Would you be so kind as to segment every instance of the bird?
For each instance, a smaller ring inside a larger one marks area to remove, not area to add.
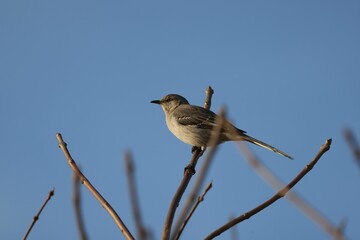
[[[154,100],[150,102],[161,106],[165,114],[166,122],[168,128],[177,138],[183,142],[199,148],[212,147],[210,143],[210,139],[214,130],[214,128],[218,123],[217,119],[220,117],[216,113],[202,107],[190,104],[187,99],[180,95],[176,94],[168,94],[160,100]],[[247,132],[236,127],[225,118],[220,134],[218,144],[228,141],[246,141],[272,151],[290,159],[294,159],[290,155],[264,142],[250,136],[245,133]]]

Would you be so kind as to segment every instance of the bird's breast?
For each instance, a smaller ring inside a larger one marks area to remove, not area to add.
[[[179,123],[176,118],[172,117],[166,117],[166,121],[168,128],[177,138],[186,143],[191,145],[200,147],[202,146],[206,146],[210,137],[209,133],[211,132],[200,128],[195,125],[184,125]]]

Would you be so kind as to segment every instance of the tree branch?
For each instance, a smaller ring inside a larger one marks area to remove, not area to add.
[[[78,228],[79,233],[79,237],[81,240],[85,240],[88,239],[87,236],[85,229],[83,215],[82,216],[81,205],[81,201],[80,184],[80,180],[78,176],[77,176],[74,171],[73,176],[73,202],[75,214],[75,216]]]
[[[209,169],[217,149],[216,145],[218,144],[221,133],[225,120],[225,109],[221,108],[218,116],[220,117],[216,119],[216,127],[214,127],[212,135],[210,141],[209,146],[215,146],[210,148],[202,166],[198,177],[190,194],[183,208],[175,226],[174,231],[174,236],[170,239],[174,239],[175,234],[179,239],[180,233],[179,232],[181,227],[184,223],[186,217],[189,213],[191,209],[195,202],[196,198],[199,194],[200,189],[203,185],[206,175]]]
[[[293,191],[289,191],[286,196],[288,200],[301,210],[301,211],[317,224],[328,234],[336,239],[345,239],[342,233],[342,227],[333,226],[329,220],[317,210],[313,207],[303,198],[298,194]],[[264,180],[267,183],[274,189],[276,190],[285,186],[285,184],[272,173],[253,153],[247,145],[241,142],[237,142],[237,145],[241,151],[244,155],[249,164]]]
[[[164,240],[168,240],[170,237],[171,229],[175,213],[183,194],[185,191],[192,177],[195,173],[195,168],[198,160],[201,156],[205,150],[204,148],[203,150],[196,148],[192,148],[195,149],[193,155],[189,165],[185,169],[184,175],[182,180],[172,200],[168,211],[163,229],[162,235],[162,239]],[[204,108],[209,109],[210,109],[211,103],[211,98],[214,92],[210,86],[209,86],[205,92],[206,92],[206,99],[204,103]]]
[[[197,208],[200,203],[204,201],[204,198],[207,193],[212,187],[212,182],[210,182],[205,189],[202,195],[198,197],[196,202],[192,208],[188,215],[182,224],[179,231],[175,237],[176,240],[178,240],[180,237],[182,233],[188,222]]]
[[[357,141],[354,135],[351,130],[346,128],[343,132],[345,138],[349,146],[352,151],[356,162],[359,168],[360,166],[360,146]]]
[[[68,151],[66,143],[64,142],[60,133],[57,133],[56,135],[57,141],[58,139],[59,146],[63,152],[66,158],[68,163],[71,168],[79,178],[82,183],[93,195],[110,215],[112,217],[119,228],[121,232],[122,232],[126,239],[134,239],[134,238],[114,209],[112,207],[102,196],[90,182],[83,174],[78,167]]]
[[[134,217],[136,227],[137,231],[137,237],[142,240],[147,239],[147,231],[142,222],[139,200],[137,189],[136,181],[134,171],[135,173],[135,168],[133,159],[132,155],[128,150],[124,155],[125,162],[126,166],[126,172],[128,181],[130,200]]]
[[[206,94],[206,98],[204,102],[204,108],[209,110],[211,106],[212,96],[214,94],[214,90],[210,87],[212,86],[208,86],[208,87],[205,92]]]
[[[46,199],[45,200],[43,204],[38,212],[33,218],[33,220],[23,238],[23,240],[26,240],[33,227],[39,218],[41,213],[45,207],[48,202],[54,194],[55,190],[54,189],[50,191],[49,192]]]
[[[193,175],[195,174],[193,170],[192,171],[190,167],[186,167],[185,170],[183,178],[173,198],[168,212],[163,230],[162,237],[163,240],[168,240],[170,237],[171,227],[175,213],[176,209],[178,206],[183,194],[185,191]],[[196,149],[191,160],[189,165],[195,168],[196,165],[199,158],[202,154],[203,150]]]
[[[291,182],[279,191],[272,197],[260,205],[253,209],[249,211],[230,221],[226,224],[214,231],[204,238],[207,240],[214,238],[227,230],[237,224],[251,217],[261,211],[275,202],[286,195],[288,191],[298,183],[316,164],[323,154],[329,150],[331,143],[332,139],[327,139],[325,143],[321,146],[320,150],[313,160],[307,165],[304,168]]]

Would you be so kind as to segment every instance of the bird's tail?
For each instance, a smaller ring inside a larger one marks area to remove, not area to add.
[[[252,137],[247,135],[243,133],[242,135],[241,133],[241,140],[244,140],[254,144],[272,151],[276,153],[286,157],[290,159],[294,159],[291,156],[280,150],[270,145]]]

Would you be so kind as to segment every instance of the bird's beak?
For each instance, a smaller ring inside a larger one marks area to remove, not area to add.
[[[154,100],[150,102],[156,104],[161,104],[161,101],[159,100]]]

